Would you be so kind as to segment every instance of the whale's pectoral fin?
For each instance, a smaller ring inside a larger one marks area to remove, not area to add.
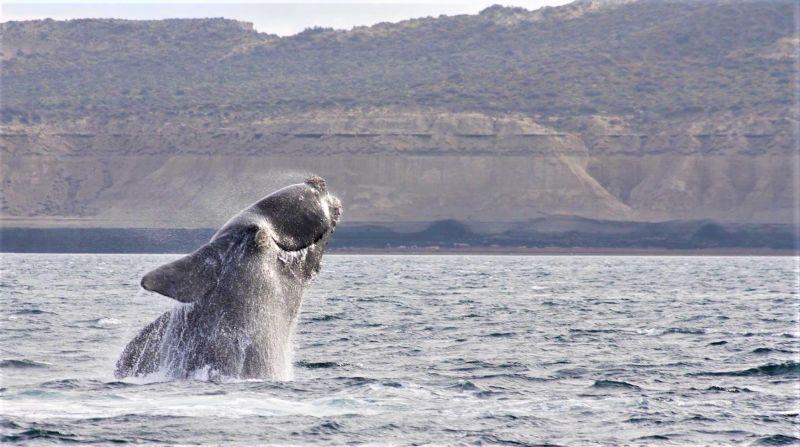
[[[216,287],[222,264],[224,252],[217,242],[212,242],[190,254],[173,262],[164,265],[146,274],[142,279],[141,284],[144,289],[158,293],[184,303],[192,302],[199,299]]]

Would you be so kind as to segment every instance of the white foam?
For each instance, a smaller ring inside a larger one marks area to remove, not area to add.
[[[378,407],[360,399],[344,397],[319,399],[306,401],[286,400],[268,396],[238,396],[229,394],[209,395],[187,395],[177,389],[175,393],[163,391],[144,392],[140,389],[130,393],[120,392],[99,397],[95,394],[63,393],[61,397],[37,398],[17,398],[5,399],[2,406],[4,416],[28,419],[46,419],[53,418],[78,419],[100,417],[112,417],[124,415],[136,415],[203,418],[237,418],[255,416],[296,416],[328,417],[343,415],[373,415],[385,411]]]
[[[115,318],[101,318],[95,321],[96,326],[104,327],[120,325],[121,321]]]
[[[252,280],[270,285],[260,290],[264,294],[241,298],[250,301],[241,303],[253,313],[252,318],[242,322],[233,330],[225,325],[222,315],[207,321],[210,325],[205,333],[199,332],[191,326],[197,324],[191,315],[195,307],[194,303],[178,305],[172,310],[159,347],[160,356],[156,372],[142,378],[142,384],[179,379],[210,381],[221,383],[238,379],[251,363],[254,349],[258,356],[256,366],[264,369],[255,375],[275,380],[293,380],[292,337],[303,286],[294,283],[300,278],[286,279],[274,263],[264,263],[258,267],[260,271],[249,273],[263,276]],[[207,340],[218,332],[231,344],[224,367],[198,366],[196,353],[206,349]],[[278,259],[293,270],[304,265],[312,246],[296,251],[278,251]],[[232,263],[223,265],[223,269],[239,267]]]

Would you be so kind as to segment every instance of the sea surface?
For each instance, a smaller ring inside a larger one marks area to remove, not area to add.
[[[112,370],[121,349],[138,330],[174,305],[169,299],[141,291],[138,284],[143,273],[176,257],[169,255],[3,255],[0,287],[0,440],[21,446],[72,443],[170,445],[565,445],[791,445],[800,443],[800,334],[797,257],[459,256],[395,256],[325,255],[322,271],[305,298],[295,337],[294,380],[286,382],[256,381],[189,381],[115,380]]]

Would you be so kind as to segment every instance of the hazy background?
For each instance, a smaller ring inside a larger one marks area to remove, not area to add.
[[[130,1],[113,4],[88,1],[6,2],[2,5],[2,20],[30,20],[50,18],[57,20],[85,18],[114,18],[136,20],[152,20],[172,18],[199,18],[222,17],[251,22],[257,31],[284,36],[294,34],[311,27],[330,27],[338,29],[350,29],[355,26],[368,26],[383,22],[395,22],[413,18],[444,15],[473,14],[497,2],[485,1],[436,1],[426,2],[397,0],[389,2],[363,0],[343,2],[338,1],[290,2],[262,1],[245,1],[226,3],[195,1],[182,1],[160,2],[152,1]],[[503,5],[524,7],[530,9],[567,4],[568,0],[525,0],[502,2]]]

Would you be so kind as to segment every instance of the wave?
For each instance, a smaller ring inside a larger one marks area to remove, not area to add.
[[[79,442],[76,438],[75,434],[53,430],[48,430],[40,428],[31,428],[15,434],[4,435],[0,437],[0,441],[5,442],[13,442],[18,443],[26,441],[39,440],[46,440],[66,442]]]
[[[490,434],[480,434],[478,438],[478,444],[481,445],[485,444],[492,445],[517,446],[536,447],[561,447],[560,445],[547,443],[541,444],[534,444],[524,441],[519,441],[511,439],[502,438],[496,435]]]
[[[341,320],[342,318],[341,316],[335,315],[323,315],[321,316],[316,316],[308,318],[308,321],[316,322],[320,322],[336,320]]]
[[[751,351],[751,353],[756,354],[780,353],[790,353],[788,354],[794,353],[793,351],[775,348],[760,347]]]
[[[307,430],[304,432],[310,435],[329,435],[341,432],[343,429],[343,425],[333,420],[326,420],[326,421]]]
[[[21,309],[17,310],[12,314],[19,315],[32,315],[51,314],[55,314],[52,312],[46,311],[39,309],[35,308],[32,308],[28,309]]]
[[[669,436],[665,435],[661,435],[655,434],[657,435],[649,435],[636,438],[636,440],[641,441],[663,441],[670,440]]]
[[[753,392],[753,390],[747,388],[741,387],[728,387],[712,386],[706,389],[707,391],[722,392],[736,393],[747,392]]]
[[[100,328],[105,328],[111,326],[115,326],[121,324],[121,321],[115,318],[101,318],[90,321],[91,327]]]
[[[465,380],[461,380],[454,384],[449,386],[449,388],[456,389],[462,391],[478,391],[482,389],[472,382]]]
[[[744,370],[716,372],[704,372],[692,374],[690,375],[719,376],[790,376],[788,377],[800,376],[800,363],[790,361],[785,363],[773,364],[775,363],[766,364]]]
[[[22,426],[15,422],[9,419],[7,419],[0,417],[0,428],[15,429],[22,428]]]
[[[517,334],[513,332],[494,332],[487,335],[485,336],[492,337],[512,337]]]
[[[14,368],[18,369],[35,368],[45,368],[51,365],[47,363],[41,362],[25,359],[4,359],[0,361],[0,368]]]
[[[596,380],[592,386],[593,388],[610,389],[624,389],[641,390],[641,387],[627,382],[622,381],[606,380]]]
[[[342,366],[346,366],[346,363],[341,362],[329,361],[316,362],[304,361],[295,362],[295,366],[310,369],[321,369],[334,368]]]
[[[358,387],[371,385],[381,382],[377,379],[357,376],[351,377],[339,377],[335,379],[338,380],[344,381],[346,386],[354,387]]]
[[[62,379],[60,380],[53,380],[44,382],[39,385],[43,388],[63,390],[65,389],[69,390],[81,388],[86,385],[81,381],[76,379]]]
[[[524,373],[515,373],[511,372],[509,373],[494,373],[475,375],[467,376],[473,380],[505,380],[529,382],[544,382],[552,380],[552,379],[531,376]]]
[[[5,443],[14,443],[23,445],[27,445],[31,442],[44,442],[48,444],[53,443],[59,444],[66,443],[72,444],[79,443],[124,444],[129,442],[123,439],[99,437],[86,437],[67,432],[37,427],[32,427],[19,432],[0,436],[0,442]]]
[[[57,380],[52,380],[41,383],[40,387],[45,389],[66,390],[86,389],[91,390],[107,390],[123,388],[135,386],[135,384],[120,381],[106,382],[98,380],[61,379]]]
[[[760,438],[752,445],[763,446],[781,446],[796,445],[800,445],[800,438],[785,435],[777,434],[776,435],[766,436]]]
[[[636,332],[642,335],[653,336],[659,336],[672,334],[693,335],[701,335],[706,334],[706,330],[698,328],[689,328],[672,327],[668,328],[652,328],[643,330],[642,328]]]
[[[588,334],[601,333],[613,333],[620,332],[619,330],[615,329],[587,329],[571,328],[568,332],[575,333],[584,333]]]

